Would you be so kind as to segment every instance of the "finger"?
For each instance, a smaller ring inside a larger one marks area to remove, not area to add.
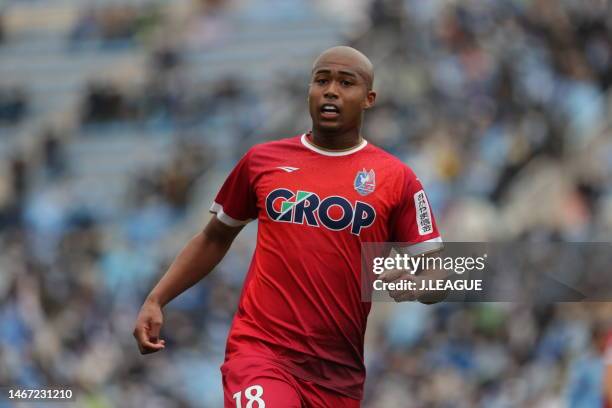
[[[158,340],[153,341],[150,339],[146,329],[144,326],[139,326],[134,330],[134,335],[137,341],[140,350],[142,354],[146,354],[152,352],[157,351],[165,347],[165,341],[162,340],[158,342]]]
[[[148,340],[148,339],[145,326],[141,324],[137,325],[133,333],[134,336],[138,343],[139,344],[144,344],[144,342]]]
[[[416,299],[417,295],[414,291],[408,290],[404,291],[393,291],[393,293],[389,293],[390,296],[397,302],[412,301]]]
[[[404,275],[405,275],[405,271],[403,271],[396,269],[392,269],[394,270],[388,270],[379,275],[379,279],[383,281],[384,282],[392,282],[399,279],[400,278]]]
[[[403,287],[407,288],[411,287],[415,289],[417,288],[417,281],[413,276],[409,275],[403,275],[394,279],[390,279],[386,282],[390,284],[395,284],[395,287],[398,288]],[[402,289],[394,289],[396,290],[403,291]],[[398,285],[402,284],[402,286]],[[414,282],[412,283],[409,282]]]
[[[162,340],[153,342],[147,339],[146,338],[143,342],[139,342],[138,346],[142,354],[147,354],[158,351],[164,348],[165,348],[165,341]]]
[[[152,321],[149,327],[148,333],[148,337],[151,341],[155,342],[158,340],[162,323],[161,321]]]
[[[406,291],[399,293],[397,297],[393,299],[397,302],[412,301],[413,301],[417,299],[418,298],[418,294],[416,290],[412,290],[414,291]]]
[[[139,349],[140,349],[141,354],[148,354],[156,352],[161,350],[165,348],[165,345],[164,345],[160,343],[155,343],[147,342],[147,343],[140,345]]]
[[[397,302],[408,301],[412,301],[418,298],[418,289],[403,289],[389,290],[389,295]],[[404,281],[410,281],[415,282],[415,280],[410,276],[398,279],[392,282],[397,283]]]

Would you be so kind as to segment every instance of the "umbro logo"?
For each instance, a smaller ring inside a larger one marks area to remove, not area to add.
[[[290,173],[295,171],[300,169],[299,168],[286,166],[280,166],[276,168],[278,168],[285,171],[286,172]]]

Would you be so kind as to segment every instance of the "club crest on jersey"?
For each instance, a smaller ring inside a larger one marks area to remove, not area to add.
[[[353,205],[348,199],[341,196],[332,196],[321,198],[315,192],[299,191],[295,192],[284,188],[279,188],[270,192],[266,198],[266,213],[272,221],[306,225],[313,227],[324,227],[331,230],[338,231],[349,228],[352,234],[359,235],[363,228],[369,227],[375,222],[376,212],[373,206],[357,200]]]
[[[355,178],[354,183],[354,188],[359,194],[363,196],[367,195],[371,193],[375,190],[375,173],[373,169],[366,171],[365,168],[361,171],[358,171]]]

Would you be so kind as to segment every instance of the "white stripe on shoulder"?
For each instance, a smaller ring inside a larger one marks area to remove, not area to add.
[[[236,227],[245,225],[249,223],[253,219],[241,220],[235,219],[228,215],[223,211],[223,206],[214,201],[209,210],[212,213],[216,214],[217,218],[222,222],[227,225],[231,227]]]
[[[429,253],[436,252],[442,249],[444,246],[442,238],[439,236],[434,238],[411,245],[406,248],[407,251],[410,256],[416,256]]]

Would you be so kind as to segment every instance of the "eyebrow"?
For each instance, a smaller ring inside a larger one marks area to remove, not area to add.
[[[358,79],[358,75],[350,71],[339,70],[338,73],[344,75],[352,77]],[[315,70],[314,75],[321,74],[331,74],[331,70],[327,69],[320,69],[316,71]]]

